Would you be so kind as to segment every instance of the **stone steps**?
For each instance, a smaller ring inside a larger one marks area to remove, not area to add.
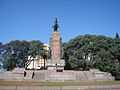
[[[0,73],[0,79],[11,79],[15,80],[13,79],[21,80],[25,79],[26,80],[31,80],[29,79],[38,80],[43,80],[54,81],[59,80],[57,81],[61,80],[59,81],[70,80],[114,80],[114,76],[113,78],[110,73],[104,72],[102,72],[98,70],[82,71],[65,70],[62,72],[56,72],[56,70],[34,70],[36,71],[30,70],[26,70],[26,77],[24,77],[24,73],[22,71],[20,72],[16,71],[18,72],[8,72]],[[33,71],[35,74],[33,78],[32,77]]]

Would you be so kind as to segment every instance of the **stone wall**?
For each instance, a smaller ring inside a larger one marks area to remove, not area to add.
[[[36,74],[34,78],[36,80],[43,80],[54,81],[59,80],[57,81],[72,80],[114,80],[114,76],[113,78],[110,73],[104,72],[102,72],[98,70],[84,71],[79,71],[65,70],[62,72],[57,72],[54,70],[47,70],[43,71],[36,71],[35,74]]]
[[[62,72],[56,72],[56,70],[34,70],[36,71],[30,70],[26,70],[27,74],[26,73],[26,77],[24,77],[24,73],[22,72],[16,71],[8,72],[0,73],[0,79],[8,79],[15,80],[13,79],[17,80],[15,79],[20,80],[24,80],[22,79],[27,80],[33,80],[31,79],[36,80],[44,80],[53,81],[57,81],[72,80],[81,80],[79,81],[84,80],[114,80],[114,76],[113,78],[110,73],[104,72],[102,72],[98,70],[82,71],[65,70]],[[32,77],[33,72],[35,72],[35,74],[33,78]]]

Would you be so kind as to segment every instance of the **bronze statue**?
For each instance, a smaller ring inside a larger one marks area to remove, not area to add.
[[[58,23],[57,17],[55,20],[55,24],[53,26],[54,31],[57,31],[59,26]]]

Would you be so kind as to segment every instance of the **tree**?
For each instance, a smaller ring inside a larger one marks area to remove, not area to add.
[[[6,53],[5,54],[9,52],[10,53],[14,52],[14,57],[13,57],[15,61],[16,67],[24,67],[25,61],[26,61],[25,57],[28,56],[29,46],[30,48],[29,42],[25,41],[14,40],[16,41],[12,41],[6,44],[5,47]]]
[[[9,71],[10,70],[14,69],[16,66],[15,62],[16,64],[14,56],[10,53],[8,53],[4,56],[3,67]]]
[[[43,48],[44,46],[42,42],[33,40],[33,41],[30,42],[29,55],[32,55],[34,57],[37,55],[41,55],[43,52]]]
[[[78,36],[73,39],[72,39],[68,42],[63,45],[64,47],[64,58],[67,63],[66,64],[65,68],[68,69],[75,69],[82,68],[84,70],[91,68],[96,68],[102,70],[100,71],[105,71],[109,72],[113,71],[113,70],[118,72],[120,70],[117,70],[120,65],[120,53],[119,55],[120,51],[120,40],[118,39],[114,39],[109,37],[103,36],[99,35],[101,36],[91,35],[86,35],[82,36]]]
[[[14,41],[10,41],[9,43],[5,44],[3,48],[4,48],[5,53],[3,54],[4,62],[4,68],[8,69],[9,71],[9,66],[12,70],[13,68],[11,64],[11,63],[16,64],[13,66],[18,67],[25,67],[25,64],[27,60],[26,58],[30,55],[34,57],[37,55],[41,55],[42,51],[39,51],[43,49],[43,43],[39,41],[34,41],[36,40],[32,41],[28,42],[29,41],[22,41],[16,40]],[[13,53],[14,51],[14,55]]]
[[[119,34],[117,32],[115,38],[118,39],[119,39]]]

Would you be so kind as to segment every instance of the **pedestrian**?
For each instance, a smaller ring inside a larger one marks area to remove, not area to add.
[[[32,76],[32,80],[34,77],[35,73],[33,71]]]
[[[25,70],[24,72],[24,77],[26,77],[26,73],[27,74]]]

